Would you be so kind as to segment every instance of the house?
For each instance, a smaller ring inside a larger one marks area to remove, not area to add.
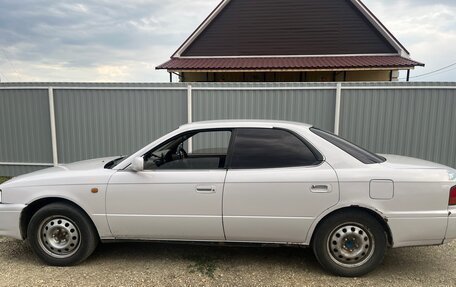
[[[425,65],[411,59],[407,50],[361,1],[355,0],[223,0],[197,29],[172,56],[169,61],[157,67],[179,75],[181,82],[324,82],[347,81],[397,81],[400,70],[409,70]]]

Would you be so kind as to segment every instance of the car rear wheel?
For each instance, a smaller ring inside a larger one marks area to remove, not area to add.
[[[387,239],[385,231],[379,222],[367,212],[359,211],[347,211],[345,212],[336,214],[324,220],[317,230],[313,239],[313,247],[316,258],[326,270],[338,276],[351,277],[355,277],[365,275],[375,269],[383,260],[386,251],[387,243]]]
[[[77,264],[84,260],[92,254],[96,247],[99,240],[95,229],[89,218],[78,209],[68,204],[60,203],[52,203],[40,209],[33,215],[29,224],[27,233],[29,242],[35,253],[46,263],[53,266],[68,266]]]

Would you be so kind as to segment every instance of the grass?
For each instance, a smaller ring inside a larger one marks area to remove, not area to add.
[[[187,259],[193,262],[188,266],[188,268],[190,273],[199,273],[213,279],[214,278],[214,274],[217,268],[216,264],[218,260],[219,259],[215,256],[198,254],[199,255],[188,256]]]
[[[0,184],[1,184],[7,181],[8,180],[12,178],[8,177],[0,176]]]

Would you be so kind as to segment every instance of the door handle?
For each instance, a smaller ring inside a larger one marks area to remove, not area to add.
[[[196,187],[197,194],[198,193],[203,194],[212,194],[216,192],[216,190],[214,186],[200,186]]]
[[[312,185],[310,189],[312,193],[328,193],[332,191],[331,185],[327,185],[321,184],[323,185]]]

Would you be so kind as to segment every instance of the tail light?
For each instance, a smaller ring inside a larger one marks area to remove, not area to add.
[[[450,190],[449,205],[451,206],[455,206],[456,204],[456,186],[453,186]]]

